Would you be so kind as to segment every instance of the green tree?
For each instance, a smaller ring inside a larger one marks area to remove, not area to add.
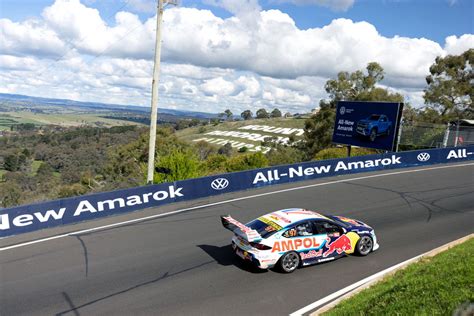
[[[14,172],[19,170],[20,164],[18,155],[14,154],[8,154],[4,159],[4,168],[5,170]]]
[[[245,120],[248,120],[252,119],[253,115],[253,114],[250,110],[246,110],[241,113],[241,117]]]
[[[277,118],[282,117],[282,114],[280,110],[276,108],[271,112],[271,117],[273,118]]]
[[[462,54],[457,56],[449,55],[443,58],[437,57],[434,64],[430,67],[430,74],[425,78],[428,86],[424,91],[424,95],[425,103],[438,110],[444,121],[447,121],[458,118],[466,118],[470,119],[474,118],[474,110],[472,100],[474,93],[474,86],[472,82],[474,79],[474,49],[469,49]]]
[[[224,155],[216,154],[210,154],[205,161],[205,163],[208,174],[213,174],[222,173],[226,172],[225,166],[227,165],[228,157]]]
[[[260,119],[264,118],[268,118],[270,117],[268,113],[265,109],[261,108],[262,109],[257,110],[256,115],[256,117]]]
[[[229,159],[226,166],[226,171],[229,172],[241,171],[246,170],[260,168],[268,166],[268,161],[264,154],[260,152],[258,152],[251,154],[244,154],[235,156]]]
[[[306,159],[312,159],[317,152],[331,145],[332,133],[335,117],[335,111],[338,101],[380,101],[403,102],[403,96],[397,93],[392,93],[385,89],[375,85],[384,78],[384,70],[378,63],[372,62],[366,66],[366,73],[360,70],[351,73],[345,72],[341,72],[337,75],[337,79],[331,79],[326,82],[325,89],[329,96],[329,100],[321,100],[320,105],[320,111],[305,122],[305,126],[304,141],[300,143],[300,148],[306,152]]]
[[[167,173],[155,173],[154,179],[154,183],[158,183],[175,181],[198,177],[202,174],[200,161],[194,152],[190,149],[176,148],[169,154],[158,158],[158,163],[155,164],[156,167],[169,170]]]
[[[233,152],[233,149],[231,143],[226,143],[226,144],[219,148],[218,150],[218,154],[227,156],[228,157],[232,156]]]
[[[0,186],[0,200],[3,208],[4,207],[9,207],[14,206],[19,204],[23,193],[21,188],[15,183],[1,183]]]
[[[227,120],[231,120],[233,113],[229,110],[231,109],[226,109],[224,112],[227,118]]]

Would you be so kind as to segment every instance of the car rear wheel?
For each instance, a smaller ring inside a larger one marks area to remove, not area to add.
[[[373,247],[373,241],[371,237],[367,236],[362,236],[359,240],[356,245],[356,252],[358,255],[365,256],[367,255],[372,251]]]
[[[279,267],[281,271],[286,273],[290,273],[296,270],[298,267],[300,263],[300,258],[299,254],[293,251],[286,253],[280,258],[279,263]]]

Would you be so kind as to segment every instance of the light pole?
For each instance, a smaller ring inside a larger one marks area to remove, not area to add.
[[[176,5],[177,4],[176,0],[158,0],[157,11],[156,36],[154,62],[152,85],[152,93],[151,108],[150,123],[149,146],[147,180],[148,185],[149,184],[153,183],[154,169],[155,154],[156,136],[157,118],[158,92],[160,69],[161,47],[161,33],[162,29],[163,7],[163,3]]]

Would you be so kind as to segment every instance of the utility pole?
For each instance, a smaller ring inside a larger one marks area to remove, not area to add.
[[[156,34],[154,65],[152,85],[152,91],[151,110],[150,123],[149,146],[148,162],[147,183],[152,185],[153,181],[154,171],[155,154],[156,136],[157,118],[158,90],[160,70],[161,46],[161,38],[163,11],[163,0],[158,0],[157,11]]]

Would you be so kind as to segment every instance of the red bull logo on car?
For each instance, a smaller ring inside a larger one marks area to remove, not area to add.
[[[330,244],[328,239],[327,249],[328,248],[323,254],[323,257],[326,257],[335,252],[337,252],[337,254],[340,254],[344,252],[352,250],[351,240],[345,235],[343,235]]]

